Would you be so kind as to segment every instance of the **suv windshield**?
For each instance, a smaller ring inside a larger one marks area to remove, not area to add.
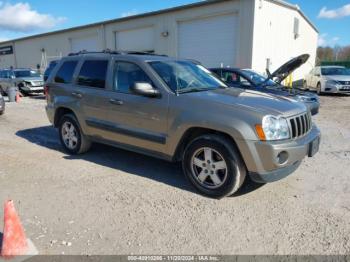
[[[278,84],[272,80],[268,80],[266,83],[267,78],[251,70],[243,70],[245,77],[247,77],[255,86],[259,86],[259,85],[263,84],[266,86],[275,86]]]
[[[217,78],[208,70],[204,67],[200,65],[195,64],[189,61],[158,61],[154,62],[148,62],[151,66],[162,79],[169,87],[173,91],[177,93],[195,92],[200,91],[204,91],[227,87],[224,83]]]
[[[336,67],[332,68],[324,68],[320,69],[322,70],[322,75],[345,75],[350,76],[350,70],[345,68],[340,67],[338,68],[339,67]]]
[[[14,71],[14,73],[16,77],[16,78],[29,77],[41,77],[41,75],[35,71],[31,70],[22,70],[18,71]]]

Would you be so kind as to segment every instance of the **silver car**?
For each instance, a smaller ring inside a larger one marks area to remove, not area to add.
[[[350,94],[350,70],[344,67],[338,66],[324,66],[320,67],[316,67],[305,77],[304,84],[304,89],[311,90],[316,90],[318,94],[329,93]]]
[[[7,94],[8,88],[14,86],[18,87],[20,92],[25,95],[35,93],[39,93],[43,92],[44,88],[44,83],[42,75],[36,71],[31,69],[6,69],[0,71],[0,91],[2,95]]]

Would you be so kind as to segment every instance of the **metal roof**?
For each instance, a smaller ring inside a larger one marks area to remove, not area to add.
[[[1,45],[6,44],[12,44],[13,42],[31,39],[46,36],[68,32],[84,29],[92,27],[101,26],[107,25],[112,23],[121,22],[142,18],[169,13],[172,12],[180,11],[198,7],[207,6],[219,3],[233,1],[231,0],[207,0],[199,2],[180,6],[145,13],[131,16],[114,19],[75,27],[45,33],[24,37],[11,40],[3,41],[5,42],[0,42]],[[273,3],[278,4],[296,11],[313,27],[316,32],[319,32],[315,26],[306,16],[300,9],[297,5],[293,5],[282,0],[264,0],[269,1]]]

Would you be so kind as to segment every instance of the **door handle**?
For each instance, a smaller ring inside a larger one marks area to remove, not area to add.
[[[120,106],[124,105],[124,102],[120,100],[112,99],[110,99],[110,102],[111,104]]]
[[[73,96],[80,99],[84,96],[80,93],[73,92],[72,95]]]

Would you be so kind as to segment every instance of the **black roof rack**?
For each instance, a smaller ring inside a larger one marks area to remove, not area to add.
[[[121,55],[140,55],[157,56],[163,56],[167,57],[167,55],[162,55],[156,54],[150,51],[150,52],[131,51],[118,51],[107,49],[106,50],[100,51],[88,51],[84,50],[76,53],[71,53],[67,56],[76,56],[86,54],[102,54]]]

